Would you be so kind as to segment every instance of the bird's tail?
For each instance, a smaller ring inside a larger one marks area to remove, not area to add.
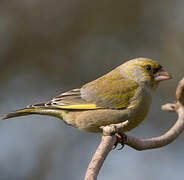
[[[62,118],[62,112],[61,110],[42,107],[38,108],[31,107],[29,108],[30,107],[22,109],[12,112],[10,112],[1,117],[0,116],[0,120],[3,120],[15,117],[30,115],[35,114],[45,115],[54,116],[60,118]]]

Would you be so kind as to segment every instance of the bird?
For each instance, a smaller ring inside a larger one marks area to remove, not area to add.
[[[163,68],[158,62],[150,59],[141,57],[142,58],[137,58],[127,61],[106,74],[95,80],[81,86],[81,88],[74,89],[63,93],[46,102],[29,105],[25,108],[10,112],[1,117],[0,120],[3,120],[15,117],[36,114],[53,116],[63,120],[66,124],[77,128],[84,131],[96,133],[103,133],[102,127],[119,124],[125,122],[127,124],[120,130],[123,132],[129,131],[138,126],[146,117],[149,111],[151,103],[151,99],[152,94],[160,82],[171,79],[171,75],[166,71]]]

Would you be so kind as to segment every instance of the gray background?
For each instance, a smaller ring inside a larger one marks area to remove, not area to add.
[[[175,88],[178,82],[184,74],[184,50],[184,10],[184,1],[180,0],[155,1],[139,0],[104,0],[100,1],[72,0],[16,0],[12,1],[0,0],[0,113],[22,108],[29,104],[47,100],[60,93],[80,86],[104,74],[127,60],[136,57],[148,57],[159,61],[173,76],[173,80],[162,83],[154,95],[152,107],[148,117],[139,127],[128,133],[139,137],[146,138],[160,135],[169,129],[176,120],[176,115],[172,113],[162,112],[160,106],[175,99]],[[0,122],[0,180],[81,180],[84,176],[88,164],[100,140],[100,135],[81,132],[76,129],[67,126],[60,120],[45,116],[28,116]],[[119,180],[125,179],[138,180],[164,180],[183,179],[184,153],[184,138],[182,134],[176,141],[169,145],[160,149],[139,152],[127,147],[120,151],[112,151],[108,157],[99,175],[99,179],[110,180],[114,179]]]

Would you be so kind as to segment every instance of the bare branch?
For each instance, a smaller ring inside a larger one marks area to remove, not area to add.
[[[179,108],[178,111],[178,116],[179,116],[177,121],[170,130],[163,135],[162,136],[148,139],[139,139],[135,137],[128,135],[127,136],[127,140],[126,144],[131,147],[137,150],[142,150],[158,148],[164,146],[165,146],[169,144],[173,141],[183,132],[184,128],[184,110],[183,108]]]
[[[99,171],[101,168],[108,154],[112,149],[112,148],[114,145],[116,141],[116,137],[114,136],[102,136],[102,138],[101,142],[96,151],[88,167],[87,172],[85,178],[85,180],[96,180],[98,175]]]
[[[180,105],[184,105],[184,78],[179,82],[176,92],[176,96],[177,100],[182,104]]]
[[[176,112],[178,115],[178,119],[171,129],[161,136],[153,138],[145,139],[139,139],[133,136],[127,135],[126,141],[124,143],[129,146],[137,150],[144,150],[158,148],[165,146],[169,144],[177,138],[184,130],[184,77],[179,83],[176,92],[176,96],[177,102],[175,103],[169,103],[162,106],[162,110],[167,111]],[[88,167],[86,174],[85,180],[96,180],[100,169],[103,164],[104,161],[108,154],[111,150],[114,144],[117,140],[118,139],[114,136],[102,136],[102,140]],[[120,125],[119,124],[117,128],[121,129]],[[124,125],[123,123],[122,126]]]

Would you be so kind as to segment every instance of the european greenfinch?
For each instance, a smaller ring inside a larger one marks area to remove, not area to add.
[[[30,105],[26,108],[8,113],[1,118],[2,120],[14,117],[35,114],[54,116],[63,120],[67,124],[76,127],[76,128],[90,132],[102,132],[102,127],[113,124],[117,124],[127,121],[126,126],[121,130],[124,132],[131,130],[141,123],[145,118],[149,110],[151,102],[151,95],[154,89],[158,86],[159,82],[170,79],[172,78],[166,71],[165,72],[160,64],[150,59],[144,58],[136,58],[126,62],[105,75],[95,80],[84,85],[80,88],[63,93],[48,102]]]

